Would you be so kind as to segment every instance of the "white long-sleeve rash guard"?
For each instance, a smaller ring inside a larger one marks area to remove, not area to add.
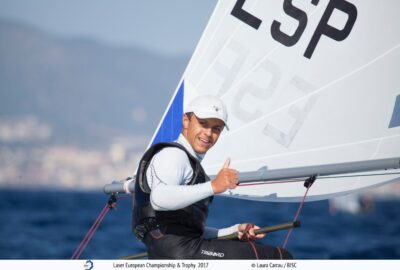
[[[188,157],[186,153],[180,149],[173,147],[168,147],[163,149],[155,155],[153,157],[149,165],[146,175],[148,184],[151,189],[151,193],[150,198],[152,207],[158,211],[168,211],[181,209],[198,201],[214,195],[210,180],[204,183],[192,185],[187,185],[190,181],[193,175],[193,171]],[[205,238],[214,238],[230,234],[238,231],[238,224],[229,227],[221,229],[206,227],[203,236]],[[195,152],[181,133],[177,142],[184,146],[186,150],[201,162],[204,156]]]

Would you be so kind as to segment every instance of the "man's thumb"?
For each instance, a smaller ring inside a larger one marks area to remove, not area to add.
[[[224,164],[223,167],[224,168],[229,168],[230,162],[231,161],[230,158],[227,158],[227,159]]]

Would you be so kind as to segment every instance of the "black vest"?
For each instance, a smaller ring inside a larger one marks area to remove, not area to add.
[[[206,182],[207,177],[199,161],[194,157],[181,145],[177,143],[160,143],[154,145],[147,150],[140,161],[136,176],[132,225],[134,233],[139,240],[142,240],[148,231],[161,228],[164,233],[189,236],[198,236],[203,235],[205,223],[208,213],[208,206],[212,199],[212,196],[197,202],[182,209],[174,211],[155,211],[152,207],[150,201],[150,188],[147,183],[146,174],[147,169],[153,156],[166,147],[177,147],[186,153],[189,159],[193,172],[193,176],[189,184],[192,185]]]

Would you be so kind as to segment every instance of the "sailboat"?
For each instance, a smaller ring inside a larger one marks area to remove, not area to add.
[[[372,188],[400,180],[400,52],[400,25],[397,12],[400,7],[399,1],[348,0],[312,1],[295,1],[222,0],[217,3],[212,15],[191,59],[148,146],[160,142],[175,141],[181,131],[183,109],[194,98],[200,95],[210,94],[219,96],[228,107],[230,131],[224,130],[217,144],[207,154],[202,163],[209,176],[216,175],[228,156],[231,160],[231,167],[239,170],[239,186],[222,195],[241,199],[274,202],[294,202],[324,200]],[[133,180],[112,183],[103,187],[107,194],[132,193],[135,187]],[[305,195],[305,181],[312,181],[313,185]]]
[[[202,162],[208,174],[215,175],[227,157],[231,158],[231,166],[239,171],[240,183],[274,181],[274,184],[242,186],[228,192],[226,196],[263,201],[298,201],[304,195],[304,186],[295,179],[319,176],[306,200],[322,200],[400,180],[400,78],[398,74],[400,59],[400,26],[395,10],[400,4],[394,1],[385,8],[375,1],[314,1],[294,4],[290,1],[237,1],[218,2],[200,41],[149,145],[164,141],[173,141],[179,135],[184,107],[197,95],[214,94],[222,98],[228,107],[230,131],[224,131],[218,143]],[[120,184],[106,185],[106,193],[132,191],[131,182],[126,182],[122,188]]]
[[[354,215],[369,214],[373,209],[373,198],[366,195],[361,195],[357,193],[349,193],[351,194],[335,197],[329,200],[329,211],[332,216],[339,213]]]

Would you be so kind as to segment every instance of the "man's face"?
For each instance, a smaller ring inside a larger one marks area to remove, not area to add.
[[[217,141],[225,125],[223,121],[219,119],[213,118],[208,118],[204,119],[198,118],[192,113],[190,117],[185,114],[183,118],[183,130],[182,132],[184,136],[193,148],[196,153],[202,154],[206,153]]]

